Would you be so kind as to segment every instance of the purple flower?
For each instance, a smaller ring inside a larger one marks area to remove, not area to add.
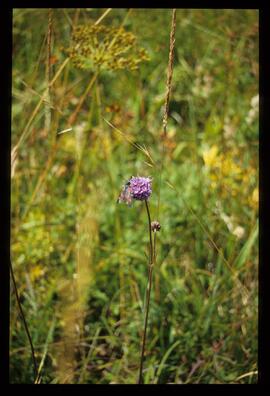
[[[138,200],[147,200],[150,196],[152,192],[151,186],[151,182],[152,182],[151,178],[139,177],[133,177],[133,175],[129,181],[129,186],[131,193],[133,199]]]

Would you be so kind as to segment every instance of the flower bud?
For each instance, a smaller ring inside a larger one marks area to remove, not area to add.
[[[155,232],[160,231],[161,227],[159,222],[158,221],[154,221],[152,222],[151,223],[151,228],[153,232]]]

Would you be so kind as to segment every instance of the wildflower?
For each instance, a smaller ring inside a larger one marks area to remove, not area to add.
[[[132,198],[136,200],[147,200],[150,196],[152,192],[151,186],[151,182],[152,182],[151,178],[139,177],[132,177],[129,181],[129,185],[131,192]]]
[[[160,223],[158,221],[154,221],[152,222],[151,223],[151,228],[153,232],[155,232],[160,231],[161,227]]]
[[[204,150],[202,156],[203,154],[203,159],[205,163],[206,166],[211,167],[215,166],[217,162],[218,158],[218,147],[215,145],[213,145],[210,149],[206,150]]]
[[[114,71],[112,70],[123,69],[134,70],[138,69],[140,63],[146,61],[150,60],[149,56],[146,50],[138,45],[137,38],[133,33],[129,32],[122,28],[107,27],[103,25],[95,26],[97,25],[79,25],[74,29],[70,47],[66,49],[64,49],[73,62],[75,66],[81,69],[100,69]]]

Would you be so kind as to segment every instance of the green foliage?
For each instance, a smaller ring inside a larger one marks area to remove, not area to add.
[[[257,379],[258,225],[258,16],[257,10],[177,10],[175,57],[167,136],[161,140],[165,96],[171,15],[170,9],[111,9],[52,9],[50,52],[48,44],[49,9],[14,9],[14,24],[12,144],[15,148],[30,119],[27,137],[18,148],[12,179],[12,234],[11,247],[12,261],[22,304],[33,340],[43,383],[137,383],[148,263],[148,228],[144,205],[136,201],[131,208],[116,203],[121,187],[132,175],[153,176],[153,190],[150,203],[151,219],[160,221],[161,229],[157,238],[157,264],[154,271],[144,369],[144,383],[255,383]],[[10,347],[10,375],[12,383],[32,383],[34,379],[29,345],[11,288]],[[99,74],[82,103],[75,122],[69,122],[94,75],[100,69],[106,71]],[[49,84],[65,62],[69,58],[53,84]],[[35,109],[43,94],[44,99],[35,114]],[[160,205],[158,209],[160,180]]]

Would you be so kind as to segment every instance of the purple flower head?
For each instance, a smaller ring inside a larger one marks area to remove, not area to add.
[[[151,186],[151,182],[152,182],[151,178],[139,177],[133,177],[133,175],[129,181],[129,185],[131,193],[133,199],[138,200],[147,200],[150,196],[152,192]]]

